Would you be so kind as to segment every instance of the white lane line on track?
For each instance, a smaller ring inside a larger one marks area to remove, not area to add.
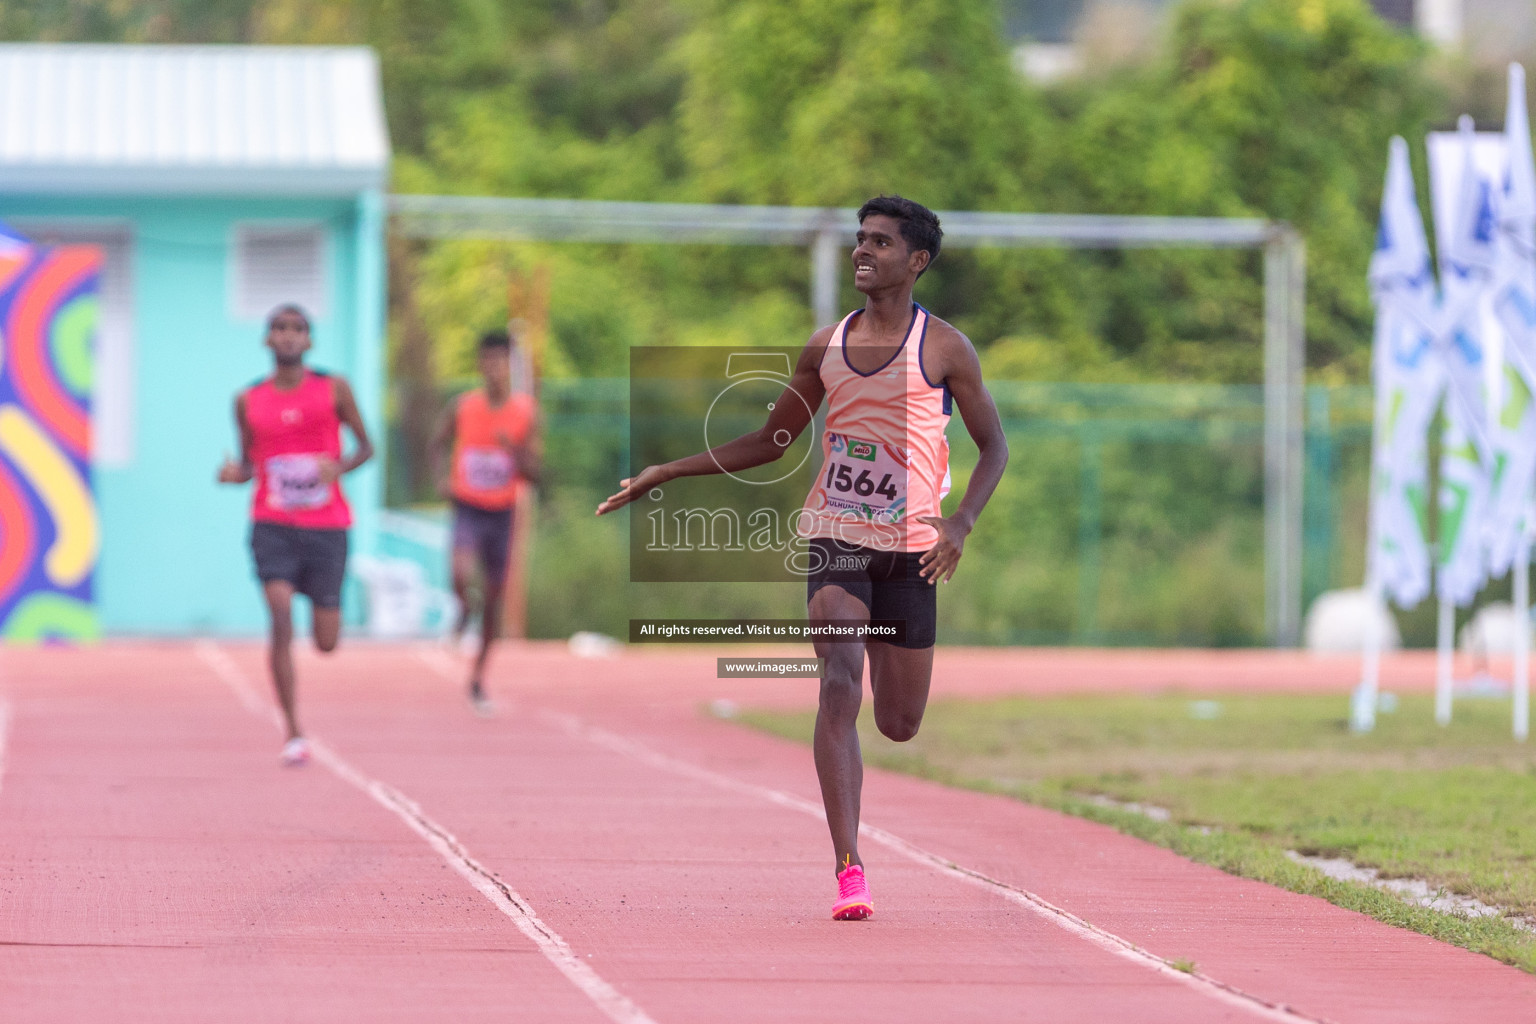
[[[1199,972],[1186,972],[1128,940],[1089,923],[1033,892],[962,866],[874,826],[861,823],[860,834],[916,862],[955,879],[991,891],[1112,954],[1123,957],[1167,979],[1189,987],[1213,999],[1266,1020],[1288,1024],[1328,1024],[1324,1020],[1269,1001]],[[826,821],[821,805],[785,792],[750,783],[659,753],[631,739],[585,724],[577,717],[545,710],[541,714],[548,722],[576,737],[666,771],[699,781],[737,794],[748,795]]]
[[[562,937],[539,917],[527,900],[490,870],[478,862],[453,835],[425,814],[419,805],[394,788],[364,775],[322,742],[309,737],[317,761],[340,778],[359,789],[395,815],[422,838],[452,867],[516,925],[552,964],[615,1024],[656,1024],[653,1019],[577,957]],[[259,699],[247,674],[216,643],[201,641],[195,647],[198,656],[231,690],[244,708],[276,724],[282,721],[276,710]]]

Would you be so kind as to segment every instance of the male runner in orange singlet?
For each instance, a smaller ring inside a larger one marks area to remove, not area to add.
[[[966,539],[1003,473],[1009,452],[993,399],[984,387],[977,355],[965,336],[912,301],[914,283],[938,255],[943,234],[933,212],[900,196],[879,196],[861,206],[853,259],[855,286],[867,297],[863,308],[812,334],[783,397],[774,404],[764,428],[697,455],[644,469],[598,507],[598,515],[615,510],[674,478],[737,471],[775,461],[792,445],[825,399],[828,403],[822,465],[797,529],[811,540],[807,614],[812,623],[840,620],[905,620],[904,641],[815,642],[816,653],[824,660],[813,752],[835,853],[839,892],[832,917],[845,920],[865,919],[874,911],[857,846],[862,770],[856,723],[862,697],[863,664],[867,653],[876,726],[898,743],[916,735],[926,708],[935,642],[935,584],[952,578]],[[948,490],[948,447],[943,432],[954,404],[981,454],[955,514],[943,517],[939,503]]]
[[[269,662],[287,733],[281,759],[288,765],[303,765],[310,755],[296,716],[295,679],[292,657],[292,600],[295,592],[310,597],[315,647],[325,654],[334,650],[339,640],[341,587],[344,578],[350,510],[339,484],[339,477],[365,463],[374,452],[347,380],[304,367],[303,359],[311,344],[309,320],[299,307],[285,304],[270,314],[265,344],[274,356],[274,374],[241,392],[235,400],[235,417],[241,445],[240,461],[225,460],[216,477],[223,484],[242,484],[255,479],[250,543],[271,620]],[[356,442],[354,450],[343,458],[339,428],[345,423]]]
[[[460,396],[443,419],[433,441],[432,452],[440,490],[453,504],[451,572],[453,589],[461,607],[456,633],[462,635],[470,613],[470,589],[477,567],[482,580],[481,635],[469,682],[469,700],[478,714],[489,715],[494,709],[484,690],[483,680],[492,644],[499,633],[516,499],[521,479],[537,480],[537,457],[533,446],[536,409],[532,394],[512,391],[512,340],[506,331],[493,331],[482,336],[477,359],[483,386]]]

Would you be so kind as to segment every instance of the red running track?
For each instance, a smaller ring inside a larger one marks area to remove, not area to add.
[[[827,921],[835,886],[809,751],[701,714],[707,699],[809,705],[814,683],[714,680],[714,649],[580,661],[555,644],[508,647],[493,678],[503,713],[475,720],[461,701],[457,665],[436,650],[354,644],[332,659],[300,659],[301,711],[327,755],[302,770],[279,769],[259,648],[120,644],[87,651],[7,652],[2,691],[9,722],[0,745],[0,1020],[33,1021],[745,1021],[1155,1021],[1530,1022],[1536,977],[1312,899],[1222,874],[1099,826],[1018,803],[871,770],[866,776],[864,844],[878,915],[868,923]],[[940,651],[937,692],[1051,692],[1087,688],[1319,688],[1325,668],[1349,684],[1346,669],[1284,655],[1187,655]],[[1194,978],[1169,969],[1172,959],[1196,962]]]

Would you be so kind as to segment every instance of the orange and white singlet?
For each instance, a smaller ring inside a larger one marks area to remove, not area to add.
[[[845,336],[861,309],[849,314],[838,325],[821,359],[820,376],[827,396],[828,410],[823,438],[823,463],[799,519],[797,533],[805,538],[829,538],[878,550],[915,552],[929,550],[939,538],[936,528],[916,520],[920,516],[941,516],[940,501],[950,491],[949,450],[945,430],[951,414],[951,396],[946,384],[929,382],[920,363],[930,314],[915,303],[911,324],[899,350],[881,367],[865,374],[853,368],[846,355]]]
[[[486,510],[499,511],[511,508],[517,499],[518,475],[513,454],[505,445],[521,445],[531,433],[536,412],[533,397],[524,393],[512,393],[500,405],[492,406],[483,388],[463,394],[456,405],[450,491],[455,500]]]

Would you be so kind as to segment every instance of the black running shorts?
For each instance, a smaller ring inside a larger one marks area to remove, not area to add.
[[[499,588],[505,580],[508,563],[514,509],[488,510],[456,500],[453,504],[452,542],[453,550],[470,550],[474,553],[484,572],[489,585]]]
[[[925,649],[934,646],[936,638],[936,587],[919,575],[921,552],[882,551],[817,537],[809,542],[811,571],[807,578],[807,602],[824,586],[836,585],[864,603],[872,620],[903,620],[906,625],[904,640],[892,645],[908,649]]]
[[[284,581],[293,585],[295,591],[308,597],[316,608],[339,608],[348,548],[347,530],[343,529],[313,529],[256,521],[252,527],[250,542],[258,578],[261,582]]]

